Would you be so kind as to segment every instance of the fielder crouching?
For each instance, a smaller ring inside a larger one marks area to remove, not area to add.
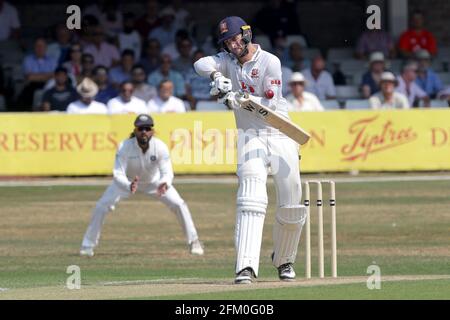
[[[97,203],[93,211],[91,220],[83,239],[80,255],[92,257],[99,240],[103,223],[106,215],[109,211],[113,210],[120,200],[124,199],[137,192],[141,192],[161,201],[175,214],[183,229],[191,254],[203,255],[204,251],[198,237],[197,232],[188,207],[172,184],[174,176],[168,148],[162,141],[157,138],[153,137],[153,120],[149,115],[141,114],[136,119],[134,123],[135,128],[130,138],[122,142],[117,150],[113,174],[113,181]]]
[[[219,24],[219,40],[224,52],[199,59],[193,66],[199,75],[211,78],[211,94],[222,96],[221,100],[234,111],[238,133],[238,162],[237,173],[239,180],[237,199],[235,238],[236,253],[235,284],[250,284],[258,274],[260,253],[265,216],[268,202],[266,184],[269,171],[273,175],[277,193],[277,209],[273,232],[273,249],[272,260],[274,265],[278,270],[278,275],[281,280],[294,280],[296,275],[293,266],[295,260],[302,227],[306,217],[306,208],[300,204],[301,198],[301,186],[299,168],[298,144],[251,113],[240,107],[244,98],[238,91],[246,92],[281,116],[288,118],[288,105],[282,94],[282,76],[280,59],[265,51],[258,45],[251,42],[252,37],[251,28],[239,17],[234,16],[223,19]]]

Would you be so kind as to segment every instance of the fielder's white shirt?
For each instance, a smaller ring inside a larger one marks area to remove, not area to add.
[[[291,94],[286,98],[290,104],[289,105],[289,111],[324,111],[324,109],[319,100],[315,95],[309,92],[304,91],[302,95],[303,95],[303,102],[301,103]]]
[[[168,100],[164,101],[158,96],[155,97],[148,102],[148,112],[151,113],[162,113],[173,112],[182,113],[186,112],[185,106],[183,101],[177,97],[171,96]]]
[[[193,64],[196,71],[200,76],[209,77],[212,72],[217,71],[221,72],[224,76],[231,79],[232,83],[232,91],[244,90],[254,96],[259,97],[258,102],[270,108],[284,117],[289,118],[288,113],[288,104],[282,94],[282,77],[281,64],[279,58],[272,54],[261,49],[259,45],[254,44],[257,49],[251,60],[245,63],[241,66],[239,62],[233,55],[226,52],[222,52],[212,56],[208,56],[200,59]],[[255,129],[258,131],[264,130],[273,132],[274,129],[263,121],[244,109],[241,108],[234,110],[237,128],[242,130]],[[265,91],[269,89],[275,93],[272,99],[265,99]]]
[[[90,104],[88,105],[87,105],[80,100],[75,101],[69,104],[66,110],[67,113],[72,114],[107,114],[108,112],[107,107],[103,103],[92,100]]]
[[[123,100],[121,96],[117,96],[117,97],[110,99],[107,104],[109,114],[123,114],[130,113],[143,114],[147,114],[148,112],[145,101],[142,100],[133,96],[131,97],[130,101],[126,102]]]
[[[130,190],[131,181],[137,176],[139,177],[139,184],[153,185],[158,186],[165,182],[169,186],[172,184],[174,176],[168,148],[164,142],[157,138],[152,137],[150,141],[148,150],[144,153],[138,144],[136,138],[132,138],[122,141],[118,148],[116,155],[113,173],[113,179],[123,189]]]

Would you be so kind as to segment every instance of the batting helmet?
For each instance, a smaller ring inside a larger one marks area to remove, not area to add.
[[[246,45],[251,41],[252,35],[250,26],[241,18],[237,16],[230,16],[222,20],[219,24],[219,36],[218,43],[223,46],[224,41],[233,37],[240,33],[242,34],[243,40]],[[223,47],[226,49],[226,46]]]

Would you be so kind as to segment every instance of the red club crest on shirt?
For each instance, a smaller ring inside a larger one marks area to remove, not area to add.
[[[228,27],[226,21],[222,21],[224,22],[220,23],[219,27],[221,35],[222,34],[223,34],[227,32],[228,32]]]
[[[259,76],[259,70],[255,68],[256,69],[252,69],[251,74],[251,78],[258,78]]]

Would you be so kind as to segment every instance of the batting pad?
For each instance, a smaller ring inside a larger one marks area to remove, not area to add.
[[[235,240],[237,256],[236,263],[236,273],[247,267],[252,267],[256,277],[258,275],[259,261],[265,214],[263,213],[247,211],[239,211],[238,209],[236,220]]]
[[[294,205],[281,207],[277,210],[273,232],[274,250],[273,263],[276,268],[283,264],[288,263],[294,263],[296,257],[298,244],[299,243],[302,227],[306,219],[307,213],[306,207],[302,205]]]

